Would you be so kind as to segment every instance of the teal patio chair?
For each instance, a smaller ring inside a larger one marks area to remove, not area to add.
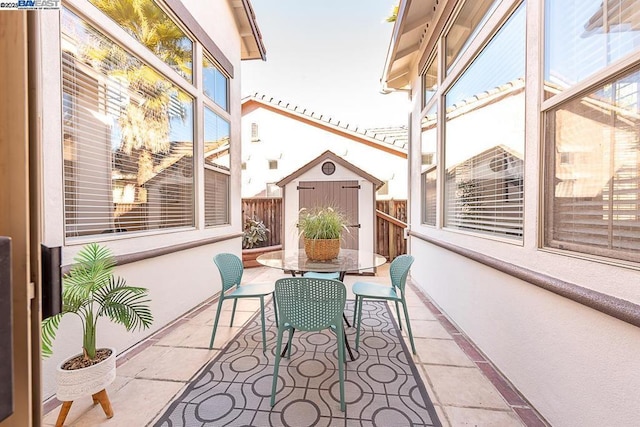
[[[335,331],[338,347],[338,363],[341,409],[344,413],[346,407],[344,393],[345,336],[342,321],[342,317],[346,303],[346,290],[344,285],[341,281],[326,279],[301,278],[291,277],[277,280],[275,284],[275,298],[279,313],[280,323],[279,321],[271,396],[271,406],[275,406],[275,399],[283,336],[285,331],[289,330],[287,358],[291,356],[292,340],[295,330],[306,331],[319,331],[330,328]]]
[[[265,327],[264,298],[273,293],[274,286],[270,284],[241,284],[243,272],[243,267],[241,259],[234,254],[226,253],[222,253],[214,256],[214,261],[220,273],[222,284],[222,289],[219,300],[209,348],[213,348],[213,345],[221,312],[223,301],[227,299],[233,299],[234,303],[231,318],[230,325],[232,328],[238,299],[245,298],[260,298],[260,303],[262,332],[263,350],[266,354],[266,336]],[[278,323],[278,315],[274,300],[274,308],[276,324]]]
[[[398,303],[402,303],[407,329],[407,333],[409,337],[413,354],[416,354],[405,298],[405,288],[407,276],[414,259],[412,255],[402,255],[395,258],[390,265],[390,270],[391,286],[362,282],[357,282],[353,285],[352,290],[356,297],[354,309],[354,316],[353,323],[357,329],[355,343],[355,349],[358,350],[359,342],[363,299],[372,299],[395,301],[398,322],[401,330],[402,328],[402,322]],[[356,313],[357,315],[357,325],[356,322]]]

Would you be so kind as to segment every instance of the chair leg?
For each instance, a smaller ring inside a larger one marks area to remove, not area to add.
[[[395,301],[395,305],[396,309],[397,318],[400,330],[402,330],[402,320],[400,314],[399,305],[398,301]]]
[[[265,321],[265,317],[264,300],[264,296],[260,296],[261,317],[262,335],[263,353],[266,353],[267,350],[266,345],[266,340]]]
[[[359,299],[358,310],[358,316],[356,330],[356,334],[355,347],[356,351],[357,351],[359,347],[359,343],[361,324],[362,311],[363,299],[360,295],[358,298]]]
[[[355,297],[354,308],[352,325],[354,325],[355,327],[356,321],[357,312],[358,306],[358,300],[359,298],[357,294]]]
[[[403,305],[405,320],[407,327],[407,331],[412,349],[413,355],[414,353],[415,356],[416,352],[414,341],[412,334],[408,312],[406,304],[406,301],[403,299],[402,303]]]
[[[277,385],[279,366],[281,358],[281,353],[282,341],[284,330],[284,328],[279,328],[278,333],[276,347],[275,359],[274,364],[274,370],[272,383],[271,398],[270,404],[272,408],[275,404],[275,398]]]
[[[290,328],[290,333],[287,346],[287,358],[290,359],[291,355],[291,353],[293,338],[295,331],[295,329],[294,328]]]
[[[273,295],[272,300],[274,308],[275,320],[276,327],[278,327],[279,323],[278,316],[277,304],[276,302],[275,295]]]
[[[210,342],[209,349],[212,349],[213,347],[220,315],[221,313],[222,304],[224,300],[224,299],[221,294],[218,305],[215,319]]]
[[[230,327],[233,327],[233,325],[236,309],[237,304],[238,300],[239,299],[235,298],[234,301],[231,318],[230,325]]]
[[[338,357],[340,397],[341,411],[345,413],[346,407],[344,391],[344,375],[345,353],[345,338],[343,326],[341,320],[336,329],[336,333],[338,348]]]

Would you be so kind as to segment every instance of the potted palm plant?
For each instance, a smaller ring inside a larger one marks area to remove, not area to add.
[[[299,213],[298,226],[299,232],[304,240],[305,253],[310,260],[327,260],[336,258],[340,250],[340,243],[343,229],[348,232],[346,216],[336,209],[332,207],[318,207],[308,210],[303,208]]]
[[[115,259],[109,249],[94,243],[83,247],[74,259],[75,263],[68,274],[63,277],[62,312],[42,320],[42,348],[43,358],[52,355],[52,345],[62,317],[68,314],[75,314],[82,322],[82,353],[65,360],[57,369],[57,398],[64,402],[59,419],[61,425],[73,401],[80,397],[92,395],[95,402],[100,402],[109,418],[113,415],[105,389],[115,378],[115,361],[116,351],[112,348],[97,348],[96,344],[98,319],[105,317],[115,323],[123,325],[128,331],[148,328],[153,320],[149,306],[148,289],[127,285],[124,279],[114,276]]]

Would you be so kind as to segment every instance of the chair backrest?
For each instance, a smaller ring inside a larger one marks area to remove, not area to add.
[[[220,253],[214,257],[214,261],[220,273],[222,282],[222,292],[225,292],[235,285],[240,285],[243,273],[243,267],[241,259],[235,255],[230,253]]]
[[[390,266],[390,275],[393,288],[394,287],[398,287],[403,294],[409,270],[411,266],[414,261],[414,256],[406,254],[397,257],[393,260]]]
[[[342,315],[344,311],[346,302],[346,289],[343,283],[336,280],[299,277],[277,279],[275,286],[275,295],[280,321],[287,323],[299,330],[308,331],[317,331],[325,329],[342,321]]]

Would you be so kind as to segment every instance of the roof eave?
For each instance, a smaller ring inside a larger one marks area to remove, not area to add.
[[[235,18],[238,26],[241,39],[241,60],[266,60],[266,49],[264,44],[262,38],[250,0],[232,0],[231,3]]]

